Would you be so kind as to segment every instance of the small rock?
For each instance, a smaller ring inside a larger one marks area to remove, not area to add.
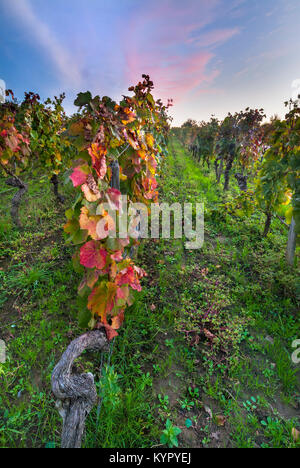
[[[212,412],[210,408],[206,405],[204,405],[204,410],[205,408],[206,414],[207,412],[209,416],[212,420]]]
[[[266,335],[265,340],[271,343],[272,344],[274,344],[274,340],[271,336],[267,336]]]

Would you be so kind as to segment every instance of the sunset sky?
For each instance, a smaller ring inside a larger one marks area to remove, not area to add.
[[[188,118],[199,120],[208,119],[212,113],[221,119],[228,112],[238,111],[246,107],[263,107],[269,116],[275,113],[284,114],[283,101],[292,96],[300,82],[300,0],[149,0],[145,2],[139,0],[0,0],[0,78],[6,82],[7,88],[12,88],[18,98],[22,98],[25,91],[36,91],[44,98],[65,91],[67,95],[65,107],[70,114],[74,109],[72,104],[78,92],[89,90],[94,94],[109,95],[116,99],[127,93],[128,86],[138,81],[142,73],[150,74],[155,84],[155,96],[163,99],[174,98],[174,106],[171,111],[175,125],[180,125]]]

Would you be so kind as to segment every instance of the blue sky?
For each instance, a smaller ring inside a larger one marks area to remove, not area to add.
[[[292,82],[300,78],[300,0],[149,0],[145,2],[135,0],[0,0],[0,79],[5,80],[7,87],[13,89],[18,98],[22,98],[24,91],[36,91],[44,98],[65,91],[67,95],[66,108],[69,113],[74,109],[72,105],[77,93],[88,89],[96,94],[109,95],[117,99],[126,92],[128,86],[138,81],[142,73],[148,73],[154,80],[156,97],[175,99],[171,113],[175,124],[181,124],[189,117],[197,120],[208,119],[212,113],[221,119],[228,112],[238,111],[246,107],[264,107],[268,116],[275,113],[284,114],[283,102],[293,94]]]

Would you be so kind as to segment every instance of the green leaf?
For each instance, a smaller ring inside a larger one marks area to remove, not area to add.
[[[87,328],[89,323],[91,319],[91,312],[86,308],[82,308],[79,313],[78,320],[79,327],[83,328]]]
[[[182,432],[180,428],[176,427],[175,426],[173,431],[176,436]]]
[[[76,210],[75,209],[77,205],[82,199],[83,198],[81,192],[77,197],[73,205],[72,206],[72,210]]]
[[[171,437],[171,441],[172,445],[176,446],[177,448],[178,446],[178,441],[176,437]]]
[[[69,239],[69,241],[73,243],[74,245],[78,245],[83,243],[87,240],[88,236],[88,231],[79,229],[79,230],[72,235]]]
[[[192,427],[192,421],[190,419],[186,419],[185,424],[186,427],[188,428]]]
[[[38,135],[37,131],[33,130],[31,130],[30,135],[33,140],[34,140],[38,139]]]
[[[65,215],[67,218],[67,219],[71,220],[73,218],[74,214],[74,213],[73,209],[69,209],[65,211]]]
[[[166,428],[169,429],[172,425],[171,421],[168,419],[167,418],[166,424]]]
[[[82,92],[78,94],[76,100],[75,98],[74,105],[80,107],[81,107],[87,104],[92,100],[92,96],[90,92],[88,91],[84,93],[82,93]]]
[[[146,98],[149,104],[151,104],[154,108],[155,106],[155,102],[153,96],[152,97],[151,93],[147,93]]]
[[[96,321],[94,317],[92,317],[88,323],[88,327],[91,329],[93,329],[95,326],[97,322]]]

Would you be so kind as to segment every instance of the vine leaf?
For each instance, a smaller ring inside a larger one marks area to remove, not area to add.
[[[72,180],[74,188],[75,187],[77,187],[85,183],[87,179],[88,174],[90,171],[89,167],[86,165],[84,166],[82,166],[76,167],[70,177],[71,181]]]
[[[95,241],[89,241],[81,247],[80,252],[80,263],[87,268],[96,268],[100,270],[104,269],[106,263],[107,251],[104,249],[99,247],[98,243]]]

